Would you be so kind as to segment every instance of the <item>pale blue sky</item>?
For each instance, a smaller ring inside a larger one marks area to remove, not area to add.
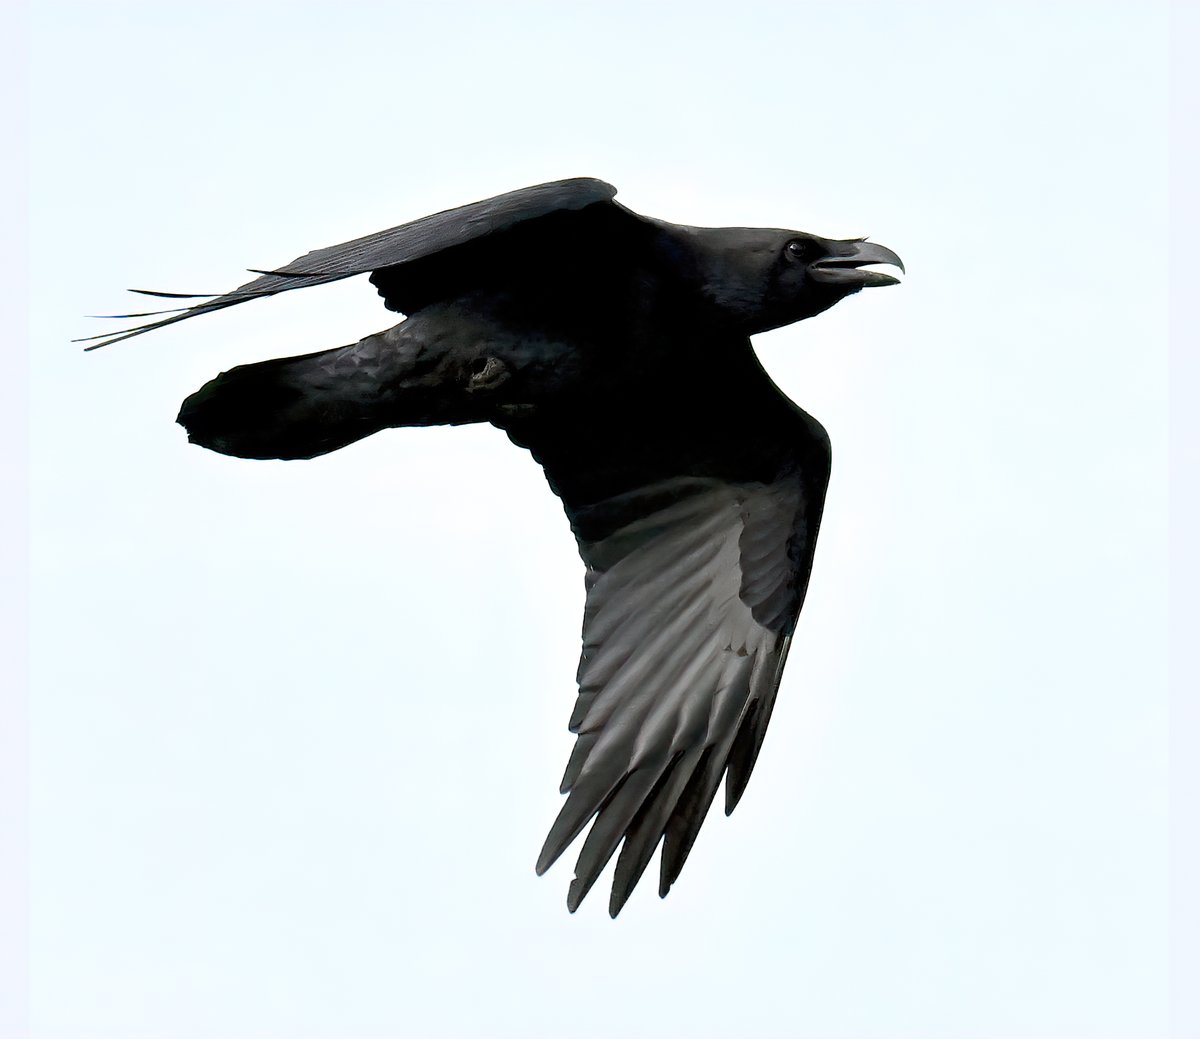
[[[1088,1037],[1160,1037],[1167,1029],[1166,286],[1153,262],[1167,248],[1165,15],[1157,4],[606,4],[90,4],[46,2],[33,11],[32,160],[32,1014],[37,1039],[557,1036]],[[569,863],[535,879],[531,866],[559,802],[582,599],[582,572],[562,513],[535,466],[493,429],[393,430],[311,464],[239,462],[189,447],[173,419],[181,398],[232,364],[346,343],[391,323],[365,279],[253,304],[85,356],[65,341],[99,329],[79,315],[130,308],[124,286],[215,292],[301,252],[525,184],[576,174],[608,178],[631,208],[680,223],[790,226],[830,236],[871,235],[905,257],[905,285],[852,298],[818,319],[759,338],[760,355],[777,383],[831,431],[835,470],[811,588],[762,760],[735,816],[710,818],[679,883],[663,903],[645,883],[615,924],[595,894],[573,918],[564,909]]]

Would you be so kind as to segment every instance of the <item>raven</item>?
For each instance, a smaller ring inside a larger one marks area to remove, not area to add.
[[[641,216],[613,201],[615,188],[597,179],[577,178],[529,187],[307,254],[226,294],[139,293],[202,301],[173,310],[116,317],[171,316],[102,337],[90,349],[242,302],[369,272],[388,309],[408,315],[400,324],[346,347],[234,367],[186,398],[178,418],[194,444],[243,458],[301,459],[328,453],[387,427],[490,422],[534,455],[563,504],[587,570],[577,702],[569,723],[577,738],[560,786],[567,798],[545,841],[535,869],[543,873],[589,824],[567,900],[573,913],[621,843],[608,911],[617,916],[661,841],[660,895],[665,896],[679,874],[723,777],[727,815],[741,797],[760,750],[808,583],[830,470],[830,443],[823,426],[784,396],[758,364],[749,336],[818,314],[863,287],[898,283],[869,264],[904,265],[893,251],[863,239],[831,240],[793,230],[687,227]]]

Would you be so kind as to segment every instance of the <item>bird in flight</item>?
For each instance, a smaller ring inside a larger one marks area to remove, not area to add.
[[[620,845],[608,909],[616,917],[661,842],[660,896],[676,881],[724,776],[726,815],[740,800],[762,744],[808,583],[830,470],[830,445],[824,427],[784,396],[759,365],[749,336],[814,316],[865,287],[898,283],[869,264],[904,265],[893,251],[862,239],[832,240],[793,230],[683,226],[641,216],[614,201],[615,188],[597,179],[577,178],[528,187],[312,252],[222,295],[139,292],[194,302],[171,311],[124,315],[158,320],[93,339],[90,349],[261,297],[368,273],[388,309],[407,315],[399,324],[348,346],[231,368],[185,399],[178,418],[193,443],[228,455],[260,459],[306,459],[338,449],[387,427],[489,422],[534,456],[566,510],[587,574],[577,700],[569,724],[577,738],[560,786],[566,796],[535,867],[542,874],[587,827],[567,903],[573,913]]]

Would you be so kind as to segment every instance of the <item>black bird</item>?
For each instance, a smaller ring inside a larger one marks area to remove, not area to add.
[[[328,453],[387,427],[490,422],[534,455],[564,506],[587,570],[578,698],[569,724],[577,739],[560,787],[568,795],[536,863],[543,873],[591,822],[569,891],[568,908],[575,910],[621,842],[609,908],[617,915],[662,840],[660,892],[664,896],[678,876],[724,775],[727,815],[740,799],[761,747],[808,582],[830,469],[830,443],[824,428],[782,394],[759,365],[748,337],[818,314],[863,287],[897,283],[868,264],[904,265],[893,251],[862,239],[832,240],[790,230],[689,227],[643,217],[614,202],[613,186],[581,177],[530,187],[307,254],[228,293],[170,312],[173,316],[97,339],[96,347],[249,300],[369,272],[387,307],[408,318],[351,346],[232,368],[184,400],[178,419],[194,444],[244,458],[299,459]]]

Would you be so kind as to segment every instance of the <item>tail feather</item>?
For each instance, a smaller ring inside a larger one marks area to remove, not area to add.
[[[486,418],[477,400],[463,391],[456,358],[425,348],[410,331],[407,322],[352,345],[316,353],[238,366],[220,374],[184,400],[177,421],[186,428],[190,442],[227,455],[259,459],[305,459],[331,452],[388,427],[470,422]]]
[[[369,399],[357,399],[331,385],[322,385],[323,359],[333,359],[339,351],[333,351],[238,366],[218,376],[184,400],[177,421],[186,428],[190,442],[224,454],[257,459],[307,459],[333,451],[386,427]]]

